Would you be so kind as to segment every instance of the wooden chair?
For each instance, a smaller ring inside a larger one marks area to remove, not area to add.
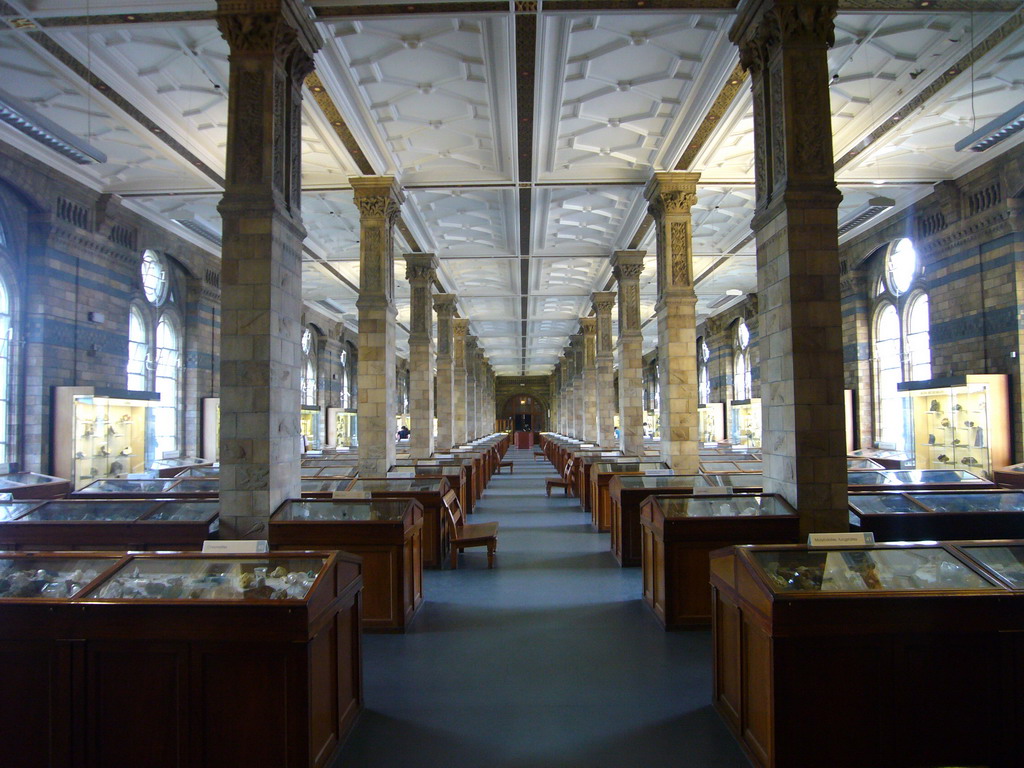
[[[502,468],[508,467],[511,474],[513,471],[513,460],[503,460],[500,453],[495,449],[493,449],[494,458],[496,465],[496,472],[500,473]]]
[[[453,490],[449,490],[443,497],[443,503],[448,517],[450,550],[450,561],[452,569],[457,569],[457,557],[459,551],[468,547],[481,546],[487,546],[488,569],[493,567],[497,541],[498,522],[468,524],[464,522],[464,516],[456,495]]]
[[[546,495],[550,498],[552,487],[562,487],[566,496],[570,494],[573,484],[573,467],[574,459],[570,459],[566,463],[561,478],[550,478],[546,479]]]

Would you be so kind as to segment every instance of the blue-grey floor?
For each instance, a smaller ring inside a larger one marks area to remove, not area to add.
[[[367,635],[364,639],[365,709],[334,766],[349,768],[487,766],[491,768],[704,768],[746,768],[749,764],[711,706],[711,648],[709,632],[664,632],[642,602],[639,569],[620,569],[609,551],[609,535],[596,533],[576,501],[557,492],[545,499],[543,478],[555,475],[550,463],[534,461],[530,452],[510,450],[506,458],[515,461],[515,473],[495,475],[470,521],[500,520],[496,568],[488,571],[483,547],[462,554],[459,569],[425,573],[425,602],[405,635]]]

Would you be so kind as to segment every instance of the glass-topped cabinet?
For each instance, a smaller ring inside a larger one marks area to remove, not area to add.
[[[11,472],[0,476],[0,492],[10,494],[11,499],[45,499],[63,496],[70,492],[71,485],[68,479],[31,472]]]
[[[300,433],[303,439],[303,450],[312,450],[321,449],[323,442],[323,430],[322,421],[323,415],[321,409],[316,406],[303,406],[300,411]]]
[[[99,478],[117,477],[146,470],[155,458],[156,441],[154,426],[154,407],[159,404],[159,393],[94,387],[54,387],[54,422],[53,467],[56,476],[69,478],[76,489]]]
[[[964,491],[958,492],[916,491],[903,493],[873,493],[853,494],[849,495],[850,523],[852,530],[873,532],[877,541],[917,540],[921,539],[944,540],[953,539],[1024,538],[1024,492],[1012,491]]]
[[[0,558],[0,599],[66,599],[78,596],[89,585],[118,562],[119,557],[102,557],[91,553],[87,556],[69,555],[5,555]]]
[[[904,400],[906,435],[905,444],[914,448],[917,469],[949,468],[966,469],[989,479],[993,478],[993,470],[1004,466],[1010,462],[1010,431],[1007,375],[986,374],[982,375],[965,375],[927,381],[904,382],[898,386]]]
[[[968,471],[950,469],[948,470],[890,470],[852,471],[848,472],[848,484],[851,492],[870,490],[895,490],[899,488],[908,489],[912,488],[938,490],[952,490],[986,488],[994,487],[993,483]]]
[[[409,500],[333,500],[309,499],[300,501],[292,500],[284,502],[271,518],[271,524],[291,522],[348,522],[371,523],[393,523],[402,521],[411,505],[420,506],[417,502]]]

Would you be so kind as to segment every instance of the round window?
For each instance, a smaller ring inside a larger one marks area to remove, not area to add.
[[[162,256],[151,250],[146,250],[143,255],[141,267],[142,287],[147,301],[156,306],[161,305],[167,297],[169,285],[167,268]]]
[[[917,272],[918,265],[916,251],[911,240],[907,238],[902,238],[891,245],[887,254],[885,266],[887,283],[891,292],[896,295],[901,295],[908,290]]]

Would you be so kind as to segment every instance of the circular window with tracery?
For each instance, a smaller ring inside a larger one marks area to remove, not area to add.
[[[885,264],[885,274],[887,286],[893,294],[898,296],[907,292],[916,276],[918,268],[917,254],[912,241],[908,238],[902,238],[891,244],[886,255]]]
[[[167,267],[163,257],[151,250],[146,250],[143,255],[141,269],[142,285],[145,298],[155,306],[160,306],[167,298],[169,287],[169,279]]]

